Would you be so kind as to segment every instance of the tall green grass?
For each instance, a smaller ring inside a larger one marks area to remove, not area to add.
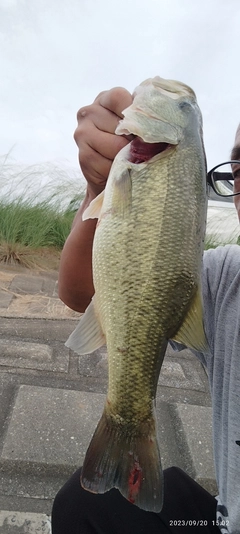
[[[84,184],[77,172],[69,174],[69,170],[58,167],[50,164],[19,168],[5,161],[0,168],[0,261],[11,262],[15,258],[20,257],[19,250],[25,248],[24,256],[28,253],[44,247],[53,247],[60,251],[70,231],[77,207],[84,195]]]
[[[54,206],[49,206],[45,201],[34,206],[19,202],[12,202],[7,205],[0,202],[0,242],[17,243],[34,248],[45,247],[54,247],[61,249],[70,230],[74,215],[74,213],[69,211],[58,213]]]

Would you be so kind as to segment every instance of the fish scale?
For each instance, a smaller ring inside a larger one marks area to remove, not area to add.
[[[124,116],[116,131],[120,134],[135,134],[134,140],[117,155],[113,163],[104,194],[91,203],[83,217],[99,217],[93,244],[93,275],[95,295],[74,333],[69,338],[68,345],[81,354],[92,351],[106,342],[109,362],[108,379],[108,392],[103,414],[87,451],[82,471],[81,481],[83,488],[96,493],[103,493],[115,487],[132,503],[145,510],[159,512],[163,503],[163,480],[155,417],[155,398],[158,379],[168,340],[175,339],[193,348],[202,350],[207,348],[203,326],[200,279],[206,216],[206,166],[202,135],[202,120],[194,92],[183,84],[157,77],[142,83],[135,91],[133,104],[123,112]],[[87,333],[94,330],[94,336]]]

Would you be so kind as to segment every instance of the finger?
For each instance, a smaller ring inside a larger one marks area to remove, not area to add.
[[[132,96],[128,91],[122,88],[114,88],[114,89],[100,93],[96,98],[93,104],[80,108],[77,114],[78,123],[80,124],[82,120],[87,118],[93,121],[99,129],[114,133],[119,121],[123,116],[122,111],[132,103]]]
[[[91,148],[95,151],[104,157],[108,159],[113,160],[117,154],[129,141],[122,136],[118,136],[113,133],[109,133],[101,130],[90,120],[82,123],[80,122],[74,134],[74,138],[79,148],[80,156],[80,162],[85,156],[85,149],[88,144]]]
[[[88,106],[82,108],[77,112],[78,128],[80,129],[82,128],[85,133],[88,134],[88,129],[91,123],[99,130],[114,134],[115,131],[120,119],[117,115],[102,106],[98,103],[95,103]]]
[[[99,188],[99,192],[105,187],[106,183],[112,164],[112,160],[109,159],[96,152],[93,148],[86,144],[87,145],[83,145],[81,152],[79,154],[79,160],[80,166],[84,175],[86,179],[89,183],[94,184]],[[89,166],[89,160],[92,163]]]
[[[122,88],[114,88],[113,90],[101,92],[90,106],[86,106],[80,109],[77,116],[78,120],[78,125],[73,136],[79,148],[79,162],[84,175],[88,182],[94,183],[98,187],[104,187],[108,177],[112,162],[116,155],[132,138],[132,136],[119,136],[115,135],[116,128],[122,116],[122,110],[127,107],[132,103],[132,97],[129,92]]]
[[[124,88],[120,87],[116,87],[108,91],[104,91],[99,94],[96,98],[94,102],[98,102],[103,108],[107,109],[116,115],[121,118],[123,117],[122,111],[128,107],[132,104],[133,98],[131,94]]]

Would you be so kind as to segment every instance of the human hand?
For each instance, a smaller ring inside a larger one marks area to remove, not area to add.
[[[74,134],[74,138],[79,149],[79,162],[83,173],[88,183],[88,191],[92,198],[97,195],[104,189],[113,160],[118,152],[132,139],[132,136],[119,136],[114,133],[119,121],[123,116],[121,112],[132,103],[132,96],[125,88],[117,87],[110,90],[101,92],[91,105],[80,108],[77,115],[78,125]]]

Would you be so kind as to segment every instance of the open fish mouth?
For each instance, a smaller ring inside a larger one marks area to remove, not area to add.
[[[172,147],[173,145],[165,142],[151,143],[146,142],[137,135],[130,144],[130,151],[128,159],[131,163],[138,164],[148,161],[156,155],[166,151],[167,149]]]

